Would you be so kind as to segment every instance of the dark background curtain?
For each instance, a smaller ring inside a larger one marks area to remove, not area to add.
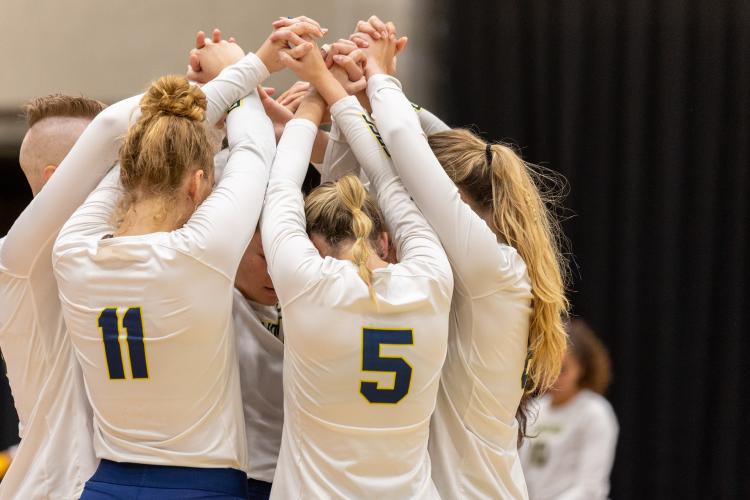
[[[621,426],[611,497],[677,499],[750,498],[750,440],[744,426],[750,415],[744,382],[750,377],[748,329],[748,268],[750,221],[747,193],[750,189],[750,3],[746,1],[607,0],[523,1],[491,0],[470,2],[445,0],[431,18],[445,20],[438,52],[441,71],[438,109],[452,126],[474,124],[490,139],[516,143],[527,160],[554,168],[567,176],[571,190],[565,205],[576,215],[565,224],[576,263],[571,297],[575,314],[588,320],[607,344],[614,360],[614,382],[609,394]]]

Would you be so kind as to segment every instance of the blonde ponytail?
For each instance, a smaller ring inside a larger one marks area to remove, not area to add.
[[[357,266],[359,275],[368,287],[370,298],[376,303],[376,296],[372,281],[372,271],[367,264],[372,254],[371,244],[377,240],[379,234],[384,231],[383,216],[374,200],[370,197],[359,179],[351,175],[340,178],[336,182],[323,184],[312,191],[305,200],[305,210],[308,234],[320,234],[333,248],[343,241],[353,239],[352,253],[353,261]]]
[[[559,374],[566,347],[566,334],[563,322],[567,316],[568,302],[565,293],[566,287],[567,265],[561,250],[563,241],[562,231],[553,211],[560,201],[560,175],[526,163],[508,146],[501,144],[488,144],[466,129],[454,129],[429,136],[429,141],[434,153],[448,175],[488,216],[490,228],[503,242],[516,249],[526,264],[532,287],[532,313],[529,335],[529,353],[527,393],[544,391],[552,386]]]
[[[538,187],[543,179],[555,179],[524,162],[509,146],[494,143],[491,147],[492,159],[490,166],[492,173],[492,225],[494,230],[505,239],[507,244],[515,248],[526,263],[532,286],[533,308],[529,336],[529,355],[528,374],[531,385],[526,389],[531,392],[545,391],[553,385],[560,371],[567,344],[567,335],[564,325],[569,305],[565,293],[565,274],[567,265],[560,250],[562,243],[562,232],[557,220],[548,209],[546,205],[558,202],[554,195],[544,197],[545,192]]]
[[[355,238],[355,242],[352,248],[352,255],[360,276],[367,285],[369,290],[370,298],[374,301],[376,300],[375,293],[372,283],[372,272],[367,265],[371,252],[369,241],[373,226],[372,220],[361,210],[367,196],[367,192],[359,180],[352,176],[346,176],[336,183],[337,192],[344,206],[351,213],[352,221],[352,232]]]

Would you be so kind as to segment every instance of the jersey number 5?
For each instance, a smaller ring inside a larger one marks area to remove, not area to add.
[[[368,328],[363,328],[362,371],[381,372],[389,372],[394,373],[394,384],[392,388],[380,388],[378,382],[370,381],[360,381],[360,393],[371,403],[377,403],[394,404],[399,402],[406,396],[409,391],[412,375],[412,367],[403,357],[385,357],[381,355],[381,345],[413,345],[413,330],[391,330]]]
[[[141,311],[141,307],[130,307],[125,313],[122,319],[122,325],[126,331],[126,335],[131,369],[132,379],[148,379],[148,369],[146,358]],[[98,325],[102,332],[106,360],[110,379],[125,379],[122,355],[119,339],[119,330],[117,308],[106,308],[99,314]]]

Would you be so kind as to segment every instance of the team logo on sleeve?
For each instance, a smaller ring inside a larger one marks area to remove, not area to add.
[[[379,132],[376,127],[374,122],[365,114],[361,114],[361,116],[367,125],[369,129],[380,145],[382,149],[389,158],[392,158]]]
[[[267,330],[276,337],[279,338],[280,328],[280,324],[278,321],[274,322],[270,321],[262,321],[262,323]]]

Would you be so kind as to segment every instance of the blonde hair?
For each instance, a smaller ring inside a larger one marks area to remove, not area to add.
[[[125,192],[119,211],[120,216],[140,197],[156,196],[165,198],[165,211],[170,199],[175,196],[186,175],[202,168],[210,179],[213,172],[213,157],[215,148],[210,141],[203,123],[207,104],[205,94],[196,86],[191,85],[185,77],[172,75],[162,77],[152,83],[140,101],[141,116],[129,130],[120,151],[121,182]]]
[[[321,235],[330,246],[335,247],[345,240],[355,240],[352,250],[353,259],[358,268],[359,275],[368,287],[371,300],[376,301],[375,291],[372,285],[372,272],[367,264],[372,252],[370,244],[376,241],[379,234],[385,230],[382,214],[374,199],[369,195],[358,178],[348,174],[336,181],[323,184],[314,189],[305,199],[305,211],[308,233]]]
[[[508,146],[501,144],[488,144],[467,129],[454,129],[429,136],[429,143],[435,155],[452,181],[483,210],[490,214],[488,223],[495,234],[518,251],[526,264],[532,287],[532,315],[530,325],[528,374],[530,382],[525,389],[529,392],[545,391],[553,384],[559,374],[566,347],[566,333],[564,323],[569,305],[565,294],[568,268],[561,251],[563,237],[559,222],[546,205],[554,206],[559,200],[559,196],[549,189],[550,180],[554,185],[559,178],[552,173],[526,163]]]

